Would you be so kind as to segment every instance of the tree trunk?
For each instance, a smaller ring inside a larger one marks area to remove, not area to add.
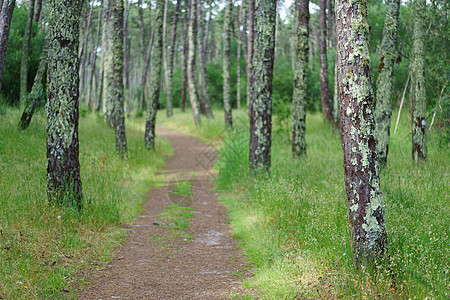
[[[76,207],[80,210],[82,203],[82,192],[80,175],[78,126],[79,112],[79,75],[78,71],[79,65],[78,51],[79,43],[79,22],[81,11],[80,0],[67,1],[57,0],[49,0],[49,25],[48,38],[49,42],[48,59],[48,77],[47,130],[47,193],[50,203],[63,204]]]
[[[165,0],[163,18],[163,22],[162,39],[163,43],[162,50],[162,60],[164,72],[164,80],[166,91],[166,96],[168,93],[168,74],[167,53],[167,42],[166,38],[167,26],[167,17],[168,9],[169,5],[168,4],[169,0]],[[166,98],[166,105],[167,103],[167,96]],[[170,105],[172,105],[171,102]]]
[[[333,107],[333,126],[336,130],[340,128],[340,122],[339,103],[339,94],[338,87],[339,83],[338,64],[337,58],[337,54],[336,52],[335,63],[335,73],[334,88]]]
[[[231,28],[231,22],[232,4],[233,6],[232,0],[227,0],[225,9],[224,26],[223,66],[223,96],[225,115],[225,124],[227,128],[232,127],[232,112],[231,89],[230,66],[230,50]]]
[[[414,94],[411,111],[412,115],[412,158],[416,163],[427,159],[426,123],[426,106],[425,79],[424,75],[425,71],[425,37],[426,5],[426,0],[414,0],[414,22],[413,45],[413,84],[414,82],[413,89]]]
[[[35,22],[39,22],[41,14],[42,6],[42,4],[43,0],[36,0],[36,4],[35,11],[34,20]]]
[[[398,23],[400,0],[386,0],[386,11],[384,29],[382,42],[379,51],[380,55],[379,74],[377,81],[376,101],[374,114],[375,122],[375,129],[376,147],[380,166],[385,166],[387,163],[387,158],[389,147],[389,143],[391,116],[392,112],[391,107],[391,100],[393,80],[393,71],[396,54]]]
[[[84,89],[86,79],[87,61],[87,51],[88,47],[89,35],[91,24],[93,8],[93,3],[92,3],[89,10],[87,22],[85,29],[84,28],[85,34],[84,42],[82,45],[82,49],[80,57],[81,57],[80,62],[80,98],[83,99]],[[87,98],[84,102],[88,102]]]
[[[145,88],[147,80],[147,75],[150,68],[150,62],[151,57],[153,40],[155,32],[155,28],[153,25],[153,27],[148,45],[146,55],[146,59],[145,61],[141,79],[141,84],[142,90],[140,104],[141,107],[144,107],[146,103],[145,100]],[[147,102],[147,106],[148,108],[148,104]]]
[[[150,79],[150,85],[149,100],[147,106],[147,111],[145,131],[145,145],[147,149],[155,149],[155,129],[157,109],[160,91],[161,79],[162,59],[163,37],[163,22],[164,4],[163,0],[156,0],[156,12],[154,24],[154,30],[155,46],[152,52],[152,63]]]
[[[103,87],[103,105],[106,116],[107,123],[110,128],[114,128],[113,116],[112,115],[114,105],[113,101],[114,69],[114,57],[112,49],[112,42],[114,39],[115,32],[113,32],[113,12],[115,0],[107,0],[108,12],[107,20],[103,25],[107,27],[107,37],[105,42],[106,46],[106,50],[104,54]]]
[[[327,41],[326,36],[326,0],[320,0],[319,25],[319,52],[320,72],[321,94],[322,110],[324,118],[329,122],[333,122],[332,112],[331,105],[331,99],[328,80],[327,57],[327,49],[326,45]]]
[[[249,164],[250,170],[256,174],[269,171],[271,160],[271,129],[272,99],[272,86],[275,44],[276,8],[277,1],[273,0],[256,0],[254,12],[255,13],[254,26],[254,52],[252,56],[251,90],[250,111],[250,143]]]
[[[196,1],[200,0],[190,0],[190,16],[188,34],[189,47],[188,54],[188,81],[191,105],[194,121],[197,126],[200,125],[201,120],[200,115],[197,85],[195,81],[195,74],[194,76],[195,68],[195,63],[196,41],[196,32],[197,28],[196,19]]]
[[[23,46],[22,53],[21,67],[20,84],[20,104],[24,104],[28,95],[27,87],[28,83],[28,67],[29,51],[31,39],[31,33],[34,14],[35,0],[30,0],[27,21],[25,29]]]
[[[331,45],[334,49],[336,46],[336,38],[335,21],[334,2],[334,0],[327,0],[326,5],[328,9],[327,19],[328,25],[329,38],[331,42]]]
[[[14,8],[15,6],[15,0],[3,0],[0,13],[0,92],[2,88],[3,73],[7,47],[9,35],[10,26]]]
[[[107,64],[108,52],[108,40],[109,28],[108,30],[109,25],[110,11],[111,11],[110,4],[109,0],[103,0],[102,3],[103,8],[102,15],[102,36],[101,59],[101,71],[99,89],[99,94],[97,106],[98,107],[94,110],[98,113],[101,109],[104,114],[106,111],[106,105],[104,97],[105,91],[105,65]]]
[[[183,112],[185,111],[187,96],[186,97],[187,83],[188,82],[187,75],[187,68],[188,46],[188,40],[187,35],[188,19],[187,19],[189,11],[189,5],[187,0],[185,0],[184,7],[185,9],[183,17],[183,47],[181,63],[182,63],[182,80],[181,103],[181,111]]]
[[[370,73],[370,59],[368,45],[369,27],[367,23],[367,2],[362,0],[353,1],[347,0],[340,0],[336,2],[337,6],[338,60],[340,108],[342,144],[344,156],[344,164],[345,182],[348,205],[348,218],[354,262],[357,267],[366,266],[383,258],[387,244],[384,216],[384,204],[380,185],[374,133],[373,102]]]
[[[177,0],[174,13],[173,19],[173,23],[171,37],[170,51],[169,60],[167,82],[167,96],[166,101],[167,113],[168,118],[173,115],[172,99],[173,87],[173,75],[174,55],[176,39],[177,21],[178,23],[179,9],[181,0]]]
[[[293,158],[299,158],[306,154],[305,127],[306,129],[306,111],[307,89],[308,60],[309,48],[309,0],[297,0],[295,4],[297,6],[295,10],[297,13],[295,16],[297,25],[296,34],[296,54],[294,76],[294,85],[292,109],[292,148]]]
[[[200,112],[206,115],[208,119],[213,118],[210,101],[208,87],[207,83],[206,68],[206,53],[204,53],[203,40],[203,35],[204,19],[202,15],[202,9],[201,0],[197,0],[197,45],[198,61],[197,65],[198,75],[198,83],[197,87],[199,91],[199,98]]]
[[[109,36],[109,47],[111,54],[111,61],[112,67],[110,71],[112,74],[112,79],[108,103],[111,103],[111,121],[115,130],[116,150],[121,158],[127,158],[127,145],[125,131],[124,100],[124,58],[123,37],[124,9],[123,0],[112,0],[113,2],[111,20],[111,25],[113,30]]]
[[[248,12],[249,26],[247,42],[248,43],[247,52],[248,50],[247,59],[247,105],[248,111],[250,114],[251,87],[252,65],[253,54],[254,40],[253,42],[254,32],[254,18],[255,0],[249,0],[249,10]]]
[[[240,70],[241,55],[242,41],[242,37],[241,24],[243,24],[245,11],[244,1],[243,0],[240,9],[238,9],[238,39],[237,60],[237,70],[236,68],[237,76],[237,89],[236,98],[237,106],[237,110],[241,110],[241,97],[240,84],[241,80],[240,75],[241,77]],[[241,17],[242,14],[242,19]]]
[[[131,2],[125,0],[125,14],[124,18],[123,35],[123,46],[124,60],[124,64],[125,90],[128,91],[130,86],[129,73],[130,68],[129,64],[130,62],[128,54],[128,21],[129,15],[131,8]]]
[[[48,48],[48,40],[46,37],[44,44],[41,55],[40,61],[30,96],[26,98],[25,107],[19,123],[19,128],[24,131],[29,125],[31,121],[33,115],[40,99],[44,97],[45,91],[43,87],[42,80],[44,76],[47,65],[47,61],[48,57],[47,58]]]
[[[100,35],[101,10],[99,9],[97,25],[97,29],[95,41],[92,45],[91,52],[90,69],[90,73],[88,87],[88,106],[89,110],[92,110],[92,104],[94,103],[96,97],[92,97],[93,91],[92,93],[93,87],[93,81],[94,75],[96,78],[96,82],[98,82],[98,76],[96,76],[97,71],[96,73],[97,67],[96,69],[97,57],[97,53],[96,49],[98,48],[99,39]],[[96,88],[98,88],[98,84],[96,84]],[[97,103],[99,102],[98,100]]]

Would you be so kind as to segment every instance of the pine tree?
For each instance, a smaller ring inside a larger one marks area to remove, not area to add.
[[[337,20],[338,46],[339,89],[342,144],[344,156],[344,173],[348,207],[348,217],[354,262],[356,266],[367,265],[383,257],[387,244],[384,216],[384,204],[380,184],[374,134],[373,101],[370,73],[370,59],[368,45],[369,27],[367,23],[367,0],[340,0],[336,2]]]
[[[225,114],[225,121],[226,127],[232,127],[232,113],[231,92],[230,61],[230,50],[231,28],[231,18],[232,4],[233,6],[232,0],[228,0],[225,8],[224,29],[223,68],[223,98]]]
[[[79,75],[78,71],[79,65],[78,51],[79,45],[79,23],[81,11],[81,0],[66,1],[60,0],[49,0],[49,21],[48,38],[49,42],[48,57],[48,85],[47,90],[48,101],[46,106],[47,114],[47,190],[48,198],[51,203],[58,203],[81,208],[82,202],[82,195],[79,158],[79,137],[78,133],[79,105]]]
[[[0,13],[0,92],[2,88],[3,76],[4,66],[6,57],[6,53],[9,36],[9,32],[13,13],[15,6],[15,0],[3,0]]]

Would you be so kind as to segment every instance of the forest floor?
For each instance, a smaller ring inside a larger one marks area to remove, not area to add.
[[[79,292],[79,299],[211,299],[250,298],[249,291],[241,287],[242,280],[250,276],[247,265],[227,224],[228,218],[223,205],[219,203],[211,184],[212,164],[217,155],[213,147],[193,138],[162,126],[157,128],[157,135],[168,139],[174,150],[174,155],[167,159],[167,167],[159,173],[159,182],[157,187],[149,191],[141,216],[137,217],[132,223],[124,224],[124,228],[130,232],[126,243],[119,248],[113,260],[95,274],[91,284]],[[189,224],[189,214],[192,218]]]

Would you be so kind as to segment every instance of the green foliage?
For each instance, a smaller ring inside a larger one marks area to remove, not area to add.
[[[329,124],[323,123],[320,113],[307,116],[307,129],[308,157],[298,161],[292,161],[289,145],[282,128],[277,128],[273,138],[271,175],[263,178],[253,178],[248,175],[248,135],[233,136],[225,142],[218,164],[219,176],[216,183],[231,216],[231,223],[237,236],[242,239],[242,244],[251,263],[256,264],[255,277],[245,284],[249,287],[258,288],[265,299],[317,298],[326,297],[352,299],[359,298],[402,299],[431,297],[437,299],[447,298],[449,289],[447,267],[450,254],[448,225],[450,213],[447,201],[449,190],[448,178],[449,148],[440,144],[442,130],[435,130],[430,133],[429,144],[429,161],[418,166],[412,164],[410,154],[411,138],[405,139],[409,130],[409,120],[405,112],[402,117],[399,129],[396,135],[391,134],[390,160],[381,175],[381,184],[386,205],[385,212],[389,243],[389,263],[374,271],[364,270],[360,272],[353,267],[347,223],[347,205],[343,180],[342,155],[339,135],[334,132]]]
[[[169,227],[178,231],[185,231],[188,227],[190,223],[190,220],[194,217],[194,213],[192,213],[193,208],[189,207],[185,207],[177,204],[172,203],[165,207],[161,212],[158,217],[158,219],[167,224]]]
[[[28,6],[23,4],[21,5],[17,5],[13,13],[7,48],[2,89],[1,93],[4,95],[5,102],[11,105],[17,105],[19,102],[20,80],[20,69],[22,53],[23,42],[28,12]],[[33,84],[35,75],[39,64],[40,56],[44,42],[45,36],[45,31],[40,31],[37,25],[34,23],[32,28],[30,50],[29,56],[28,91],[30,91]]]
[[[13,299],[46,299],[75,297],[73,290],[75,285],[83,284],[82,279],[75,277],[77,273],[93,264],[97,264],[111,258],[115,247],[119,245],[126,233],[119,227],[121,223],[131,220],[140,210],[145,194],[151,185],[156,168],[162,165],[164,161],[163,153],[169,152],[167,142],[157,141],[156,153],[143,150],[143,130],[134,121],[127,124],[127,133],[129,158],[126,162],[116,156],[114,133],[101,122],[97,122],[95,114],[89,114],[80,120],[80,158],[84,206],[82,211],[60,206],[53,207],[47,200],[46,187],[46,152],[45,117],[41,112],[36,113],[30,126],[26,131],[17,131],[17,122],[22,114],[18,109],[7,109],[6,114],[0,116],[0,191],[0,291],[0,298]],[[63,292],[64,288],[70,290],[69,294]]]

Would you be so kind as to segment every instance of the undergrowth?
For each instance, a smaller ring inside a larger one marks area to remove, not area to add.
[[[35,115],[29,128],[21,133],[17,128],[20,112],[16,109],[7,109],[0,117],[0,209],[0,298],[21,299],[75,298],[76,287],[83,285],[83,279],[79,274],[80,270],[92,269],[103,261],[111,259],[114,248],[122,242],[126,232],[118,227],[121,223],[129,221],[139,213],[145,194],[153,183],[155,170],[164,163],[163,153],[170,153],[171,149],[166,141],[157,140],[155,153],[145,150],[143,132],[135,121],[127,122],[127,136],[129,159],[124,162],[117,157],[115,148],[114,131],[108,128],[102,118],[91,114],[80,119],[80,157],[82,186],[84,201],[84,208],[81,212],[68,208],[50,205],[47,200],[46,189],[46,171],[45,116],[42,111]]]

